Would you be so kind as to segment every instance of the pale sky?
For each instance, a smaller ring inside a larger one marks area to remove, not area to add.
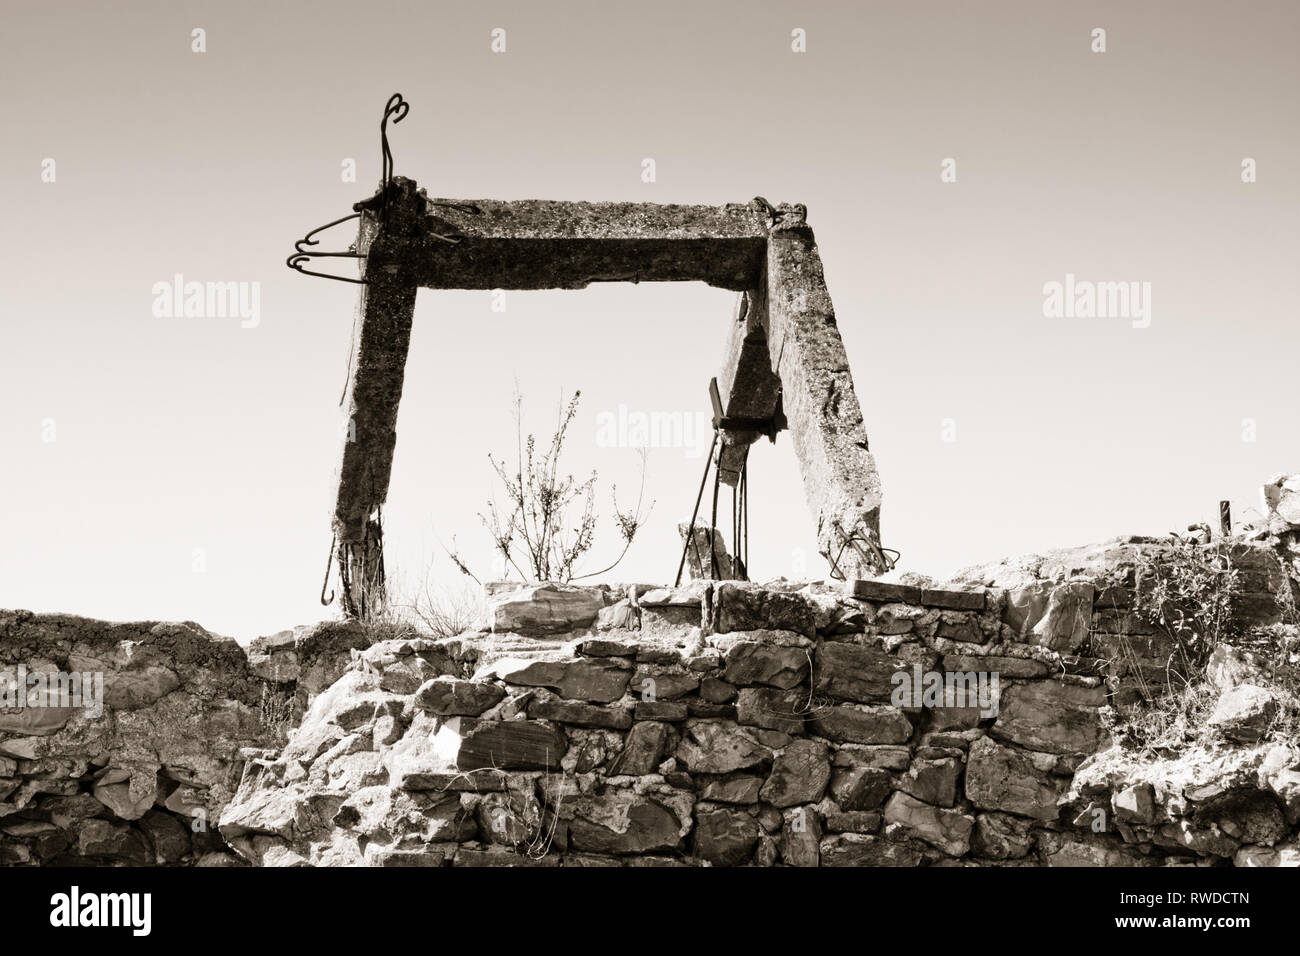
[[[938,575],[1001,556],[1213,521],[1221,497],[1242,517],[1273,473],[1298,470],[1295,309],[1300,8],[1294,2],[697,3],[42,3],[5,0],[0,42],[0,189],[8,224],[0,236],[0,606],[119,619],[191,620],[243,640],[338,613],[320,606],[355,286],[302,277],[283,267],[295,239],[372,193],[379,176],[378,121],[388,95],[400,90],[411,112],[391,133],[396,169],[442,197],[804,203],[816,234],[883,485],[882,536],[908,569]],[[709,378],[718,372],[735,296],[700,285],[641,285],[511,294],[498,314],[488,292],[420,292],[385,523],[390,569],[457,584],[439,543],[453,540],[483,575],[491,570],[489,542],[476,517],[495,484],[486,456],[512,448],[511,393],[517,380],[531,429],[546,436],[562,393],[584,393],[565,460],[576,475],[598,469],[606,517],[610,481],[632,496],[638,455],[597,439],[601,413],[705,413]],[[757,579],[824,575],[787,435],[751,455],[751,571]],[[671,582],[703,462],[696,447],[651,449],[646,483],[654,514],[614,580]],[[1150,283],[1150,320],[1044,316],[1045,284],[1075,280]],[[156,316],[154,286],[184,281],[258,283],[258,319]],[[605,523],[590,567],[617,545]],[[492,29],[506,30],[506,52],[491,52]],[[642,159],[656,160],[656,182],[641,181]],[[806,31],[806,53],[792,52],[792,30]],[[205,30],[206,53],[191,51],[193,29]],[[1106,52],[1092,52],[1094,28],[1106,30]],[[1243,160],[1253,159],[1257,182],[1242,182]],[[956,182],[940,178],[946,158],[955,160]]]

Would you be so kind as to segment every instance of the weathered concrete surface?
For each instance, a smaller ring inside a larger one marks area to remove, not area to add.
[[[765,292],[761,287],[740,294],[728,337],[722,368],[717,380],[723,411],[727,418],[771,419],[776,411],[781,390],[780,379],[772,367],[765,326],[766,308]],[[734,487],[746,460],[749,446],[764,434],[759,431],[736,431],[723,429],[718,465],[721,481]]]
[[[724,536],[721,531],[708,527],[707,522],[695,524],[692,542],[688,535],[692,530],[688,522],[678,524],[678,531],[686,551],[689,580],[694,581],[715,579],[714,566],[716,558],[717,580],[743,579],[744,569],[739,557],[733,559],[727,550]]]
[[[723,206],[665,205],[650,203],[468,200],[429,200],[424,230],[459,238],[455,245],[427,237],[412,260],[420,286],[448,289],[578,289],[599,281],[703,281],[711,285],[739,291],[753,287],[761,270],[767,230],[767,211],[759,204],[728,204]]]
[[[844,535],[864,536],[878,547],[881,488],[843,344],[839,332],[812,231],[805,222],[803,206],[782,205],[769,237],[766,276],[767,321],[766,334],[771,361],[781,380],[784,410],[801,470],[808,506],[816,518],[819,550],[837,563],[846,578],[871,577],[886,569],[871,544],[845,545]]]
[[[382,582],[378,570],[382,558],[376,514],[386,500],[396,439],[396,424],[418,285],[409,268],[410,244],[422,237],[424,202],[412,181],[398,177],[391,188],[386,227],[381,229],[377,196],[357,206],[361,216],[356,251],[365,255],[364,284],[359,287],[350,374],[344,400],[345,418],[333,528],[338,544],[338,560],[350,583],[341,596],[348,613],[364,613],[369,589]]]

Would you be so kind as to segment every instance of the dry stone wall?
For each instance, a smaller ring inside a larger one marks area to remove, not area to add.
[[[381,640],[357,626],[327,625],[261,640],[248,654],[189,625],[105,625],[8,613],[2,626],[24,642],[4,659],[41,659],[62,667],[93,656],[117,676],[109,731],[75,715],[57,730],[0,722],[0,786],[14,785],[0,809],[0,851],[11,864],[67,861],[411,866],[878,865],[1300,865],[1300,744],[1271,735],[1243,670],[1221,666],[1225,705],[1201,753],[1139,758],[1111,740],[1111,712],[1166,652],[1159,634],[1135,618],[1127,587],[1096,583],[1161,544],[1132,539],[974,570],[944,588],[918,578],[841,586],[702,582],[683,588],[534,586],[490,589],[491,626],[442,640],[404,635]],[[1236,556],[1245,587],[1240,613],[1251,623],[1276,624],[1284,614],[1290,586],[1272,549],[1242,544]],[[258,707],[268,692],[288,706],[297,725],[285,743],[269,740]],[[191,831],[193,804],[216,822],[202,837]],[[1141,653],[1122,659],[1109,652],[1118,634]]]
[[[282,743],[286,726],[302,713],[312,694],[332,684],[350,663],[350,650],[370,643],[363,629],[354,625],[328,624],[275,636],[250,655],[232,639],[215,636],[193,623],[110,623],[72,616],[0,610],[0,865],[243,865],[217,831],[216,822],[238,787],[246,760]]]

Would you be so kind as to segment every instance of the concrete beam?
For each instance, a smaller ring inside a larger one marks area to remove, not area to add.
[[[801,470],[807,503],[816,520],[819,550],[848,578],[870,578],[886,570],[879,548],[879,517],[881,486],[827,287],[812,230],[807,226],[803,206],[781,205],[767,243],[766,284],[766,336],[771,366],[779,374],[784,411]]]
[[[712,206],[606,202],[459,200],[429,200],[424,225],[425,237],[412,252],[411,265],[418,285],[446,289],[578,289],[599,281],[703,281],[713,286],[740,291],[755,287],[762,268],[768,221],[766,208],[758,203]],[[434,234],[456,237],[456,244],[437,240]]]

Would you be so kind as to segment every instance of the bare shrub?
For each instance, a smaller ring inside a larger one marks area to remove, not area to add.
[[[646,455],[645,448],[638,450],[643,463],[636,505],[630,510],[619,509],[616,486],[611,485],[612,514],[622,546],[616,558],[601,570],[577,574],[578,565],[594,546],[597,523],[595,508],[597,472],[581,480],[561,472],[560,461],[570,425],[576,416],[580,394],[577,390],[567,404],[562,405],[550,443],[540,450],[533,434],[524,435],[522,420],[522,397],[516,392],[514,414],[518,439],[514,466],[489,454],[489,460],[504,491],[504,503],[499,506],[495,498],[489,500],[486,513],[479,516],[503,562],[508,577],[512,569],[523,581],[565,583],[606,573],[620,564],[650,512],[642,513]],[[479,581],[456,551],[448,550],[449,556],[461,571]]]
[[[451,637],[483,626],[486,613],[485,604],[481,591],[468,587],[456,589],[441,585],[434,585],[426,575],[424,587],[410,606],[411,612],[427,632],[436,638]]]
[[[1225,545],[1206,546],[1188,542],[1176,542],[1167,550],[1144,555],[1135,572],[1135,613],[1149,622],[1160,626],[1174,642],[1175,650],[1189,675],[1200,674],[1214,648],[1234,634],[1233,606],[1240,589],[1239,572],[1233,565],[1229,547]]]

